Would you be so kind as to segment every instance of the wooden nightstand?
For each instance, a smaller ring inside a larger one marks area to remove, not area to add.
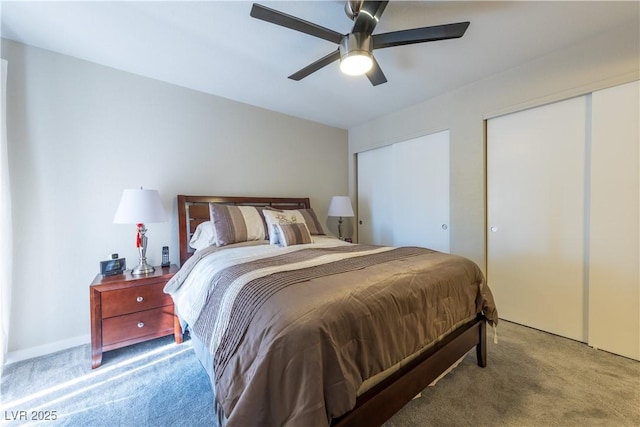
[[[90,287],[92,368],[101,366],[103,352],[163,336],[174,334],[176,344],[182,343],[182,333],[179,320],[175,315],[172,298],[163,292],[163,288],[178,270],[177,266],[173,264],[169,267],[156,267],[153,273],[141,276],[133,276],[129,269],[122,275],[104,276],[98,273]]]

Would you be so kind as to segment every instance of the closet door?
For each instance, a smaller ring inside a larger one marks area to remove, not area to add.
[[[635,82],[592,93],[592,130],[590,219],[589,276],[589,344],[608,351],[640,360],[640,190],[639,159],[640,83]]]
[[[394,246],[421,246],[444,252],[449,252],[449,130],[398,143],[393,145],[394,167],[394,204]]]
[[[357,159],[358,214],[358,241],[365,244],[394,245],[393,232],[393,155],[392,145],[379,148],[359,153]]]
[[[585,253],[585,159],[586,97],[581,97],[491,119],[487,122],[487,141],[488,255],[487,278],[494,294],[501,318],[585,342],[585,328],[584,259]]]
[[[444,131],[364,152],[358,154],[358,220],[359,242],[364,243],[397,246],[413,245],[426,247],[445,252],[449,252],[449,131]]]

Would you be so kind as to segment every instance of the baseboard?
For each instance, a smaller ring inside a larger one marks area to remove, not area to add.
[[[33,347],[21,350],[8,352],[6,359],[6,365],[24,360],[42,356],[64,350],[74,347],[90,343],[91,336],[88,334],[43,345]]]

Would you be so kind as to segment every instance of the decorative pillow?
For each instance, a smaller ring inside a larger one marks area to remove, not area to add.
[[[276,239],[271,232],[273,224],[292,223],[304,223],[306,224],[311,235],[326,235],[313,209],[313,208],[296,210],[278,210],[271,208],[266,208],[262,211],[266,222],[266,230],[271,244],[277,244]],[[270,212],[266,214],[265,212]]]
[[[216,236],[215,241],[217,246],[224,246],[229,244],[255,240],[264,240],[266,235],[263,221],[257,208],[252,206],[235,206],[210,203],[210,214],[215,231]]]
[[[196,250],[200,250],[205,248],[216,244],[216,235],[214,226],[212,221],[205,221],[197,226],[196,229],[190,239],[189,246]]]
[[[278,234],[280,246],[285,247],[295,245],[312,243],[312,239],[308,228],[305,223],[292,223],[290,224],[275,224],[274,231]]]
[[[274,226],[279,224],[283,224],[304,223],[304,217],[297,211],[291,211],[287,210],[283,211],[263,209],[263,215],[266,221],[269,232],[269,240],[271,245],[279,245],[280,243],[278,233]]]

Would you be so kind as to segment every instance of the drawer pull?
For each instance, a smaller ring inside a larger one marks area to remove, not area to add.
[[[141,296],[138,296],[136,299],[137,302],[141,302],[145,299]]]
[[[142,322],[138,322],[137,326],[139,327],[137,328],[142,328],[144,327],[144,323]]]

